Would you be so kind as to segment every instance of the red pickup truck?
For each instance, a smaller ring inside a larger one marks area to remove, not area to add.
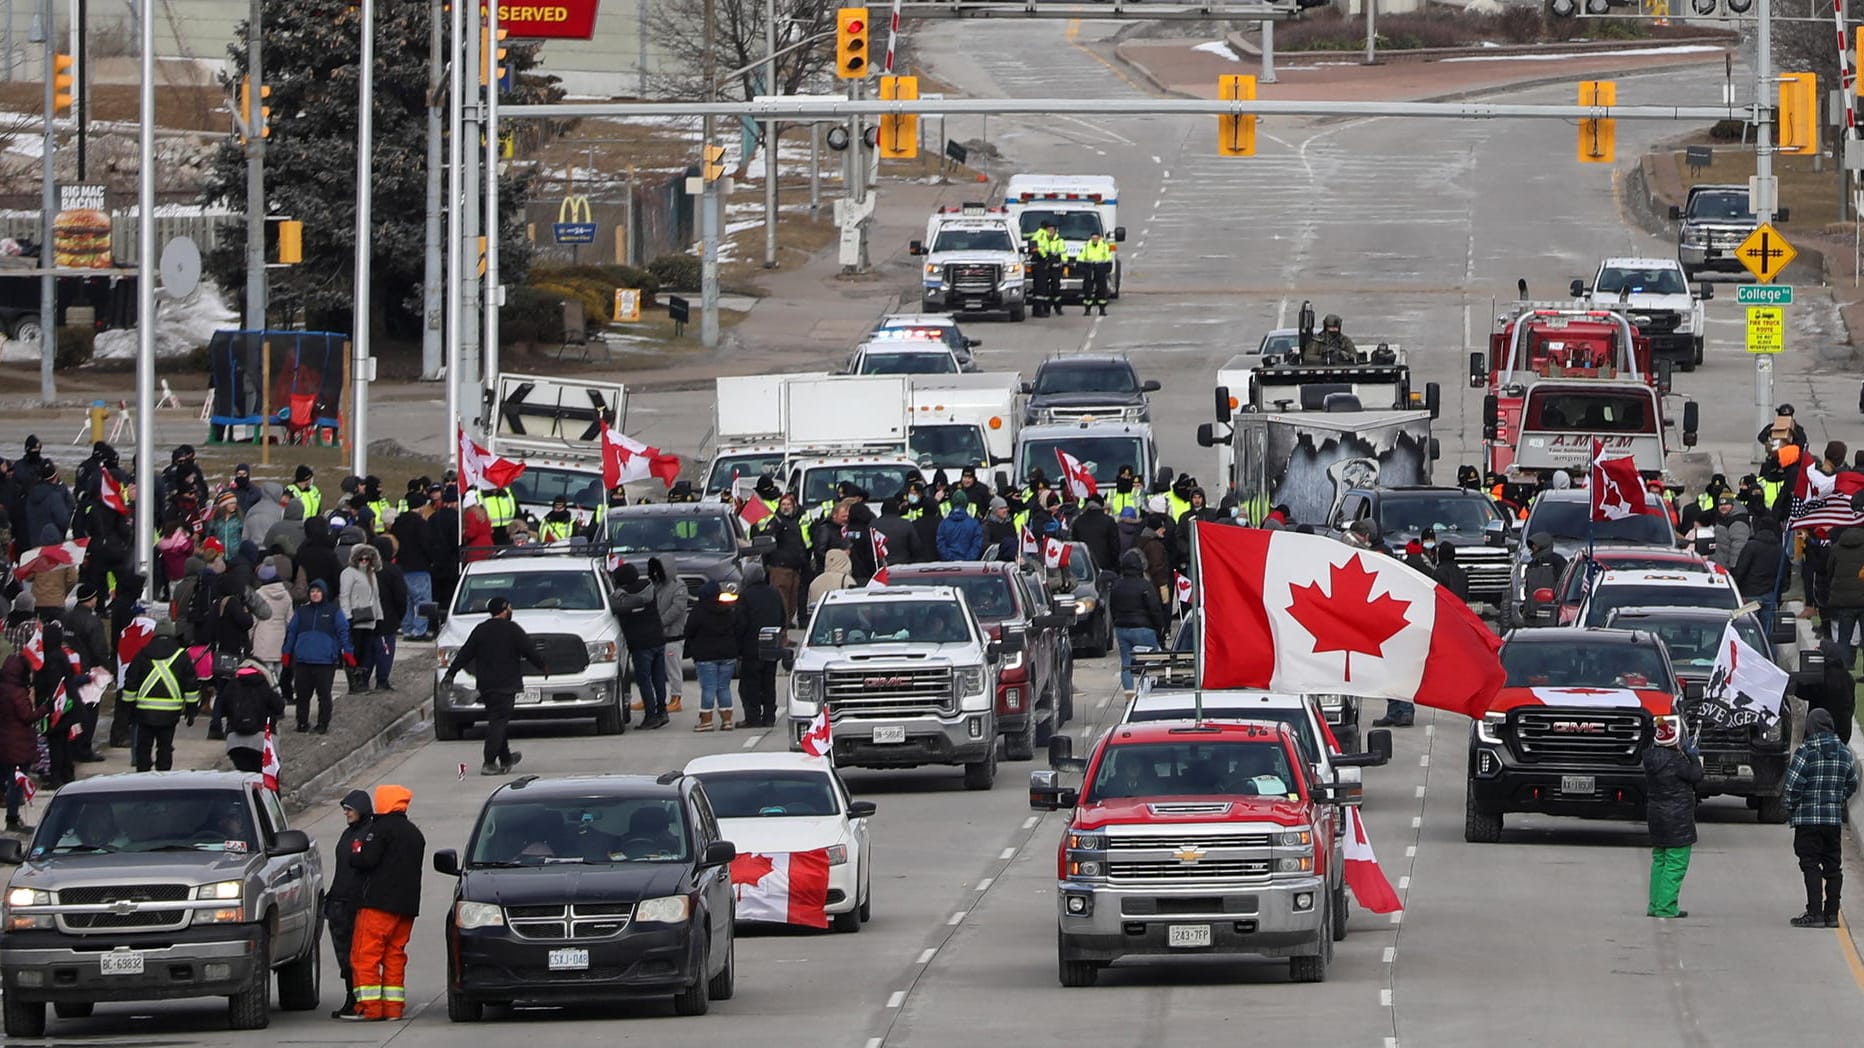
[[[1031,773],[1030,800],[1034,810],[1072,812],[1057,852],[1059,977],[1063,986],[1090,986],[1111,961],[1132,955],[1247,954],[1289,958],[1291,978],[1300,982],[1323,982],[1332,956],[1335,923],[1342,920],[1346,902],[1340,842],[1341,805],[1359,803],[1358,784],[1330,786],[1312,782],[1294,736],[1281,723],[1163,721],[1120,725],[1103,735],[1085,761],[1073,758],[1071,738],[1057,735],[1050,742],[1050,770]],[[1062,787],[1060,776],[1084,770],[1081,788]]]

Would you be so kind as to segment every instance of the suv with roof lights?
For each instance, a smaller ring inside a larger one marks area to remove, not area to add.
[[[1028,280],[1022,253],[1022,239],[1010,217],[1001,209],[968,203],[959,208],[944,207],[929,217],[924,241],[912,241],[908,249],[913,256],[925,256],[923,282],[923,307],[926,312],[1003,312],[1015,323],[1025,320]]]
[[[1716,609],[1727,615],[1736,612],[1744,603],[1729,573],[1718,565],[1710,565],[1706,571],[1635,570],[1605,570],[1594,577],[1579,608],[1575,624],[1581,626],[1606,626],[1613,610],[1630,607],[1683,607]]]

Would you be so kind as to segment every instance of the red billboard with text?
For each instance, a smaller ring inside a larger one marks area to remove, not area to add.
[[[508,31],[510,37],[518,39],[566,39],[587,40],[593,37],[598,0],[542,0],[542,2],[501,2],[499,6],[499,27]]]

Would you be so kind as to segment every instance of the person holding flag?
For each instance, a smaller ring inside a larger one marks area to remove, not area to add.
[[[1647,916],[1662,919],[1686,918],[1689,913],[1678,908],[1678,898],[1697,838],[1696,811],[1698,800],[1696,786],[1705,776],[1694,739],[1685,739],[1675,718],[1655,718],[1653,722],[1653,745],[1646,748],[1643,757],[1647,796],[1647,823],[1652,845]]]
[[[287,710],[284,697],[274,685],[270,673],[262,662],[249,659],[240,665],[222,697],[226,726],[226,754],[236,770],[263,774],[266,761],[265,749],[275,728]]]
[[[6,775],[6,833],[29,833],[33,829],[21,819],[21,806],[30,799],[32,789],[31,772],[38,759],[37,723],[45,712],[33,702],[30,668],[21,654],[15,651],[0,662],[0,774]]]
[[[24,649],[27,662],[33,669],[34,696],[39,706],[45,710],[42,731],[46,745],[48,767],[46,780],[52,789],[59,789],[76,778],[71,749],[72,731],[82,728],[75,715],[77,704],[78,668],[64,646],[62,626],[55,620],[42,623],[36,641]]]

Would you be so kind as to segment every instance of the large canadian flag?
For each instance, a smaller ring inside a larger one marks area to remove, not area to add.
[[[1198,686],[1210,689],[1259,689],[1293,693],[1331,692],[1410,701],[1471,716],[1481,716],[1501,688],[1505,677],[1497,655],[1501,640],[1458,598],[1395,558],[1352,547],[1323,536],[1198,523],[1193,526],[1192,554],[1199,614]]]
[[[681,463],[677,456],[661,452],[611,428],[604,424],[602,431],[602,463],[605,488],[612,489],[620,484],[654,477],[660,479],[667,488],[671,488],[678,478]]]
[[[735,918],[742,921],[767,922],[827,929],[829,921],[826,909],[829,879],[829,857],[825,848],[809,851],[767,854],[755,853],[740,854],[731,862],[730,875],[736,901]]]
[[[1402,902],[1378,863],[1363,824],[1359,809],[1355,806],[1346,809],[1348,821],[1347,833],[1343,849],[1345,882],[1362,908],[1373,913],[1384,914],[1402,909]]]
[[[1067,492],[1076,499],[1084,499],[1098,493],[1097,482],[1092,474],[1078,458],[1057,447],[1056,453],[1063,483]]]
[[[99,498],[102,504],[121,515],[128,516],[132,508],[129,503],[123,485],[117,480],[114,470],[106,468],[101,472]]]
[[[468,490],[494,490],[506,487],[525,471],[525,464],[494,455],[470,439],[461,425],[458,429],[459,457],[459,470],[462,486]]]
[[[1601,522],[1620,520],[1641,514],[1663,515],[1663,509],[1648,498],[1634,460],[1626,455],[1606,457],[1602,441],[1594,438],[1589,483],[1590,521]]]

